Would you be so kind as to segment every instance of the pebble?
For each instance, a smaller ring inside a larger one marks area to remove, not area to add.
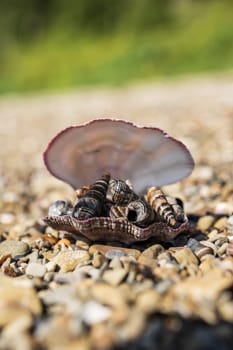
[[[90,292],[93,298],[100,303],[109,306],[116,308],[121,307],[126,307],[126,303],[124,291],[120,290],[119,288],[115,288],[115,286],[112,286],[105,283],[100,282],[96,282],[92,287]]]
[[[3,336],[12,337],[13,337],[18,334],[29,331],[29,330],[32,326],[33,322],[32,316],[30,313],[30,312],[23,310],[19,310],[19,307],[18,309],[18,316],[12,309],[12,314],[14,315],[14,319],[6,326],[4,327]],[[2,310],[1,308],[1,312],[2,314]]]
[[[84,250],[71,250],[67,249],[59,252],[53,259],[53,260],[60,268],[60,272],[62,273],[70,271],[73,271],[80,262],[84,262],[89,260],[90,258],[89,254]]]
[[[120,257],[115,256],[117,257],[115,257],[111,260],[109,264],[109,268],[116,269],[122,268],[122,264],[119,258]]]
[[[102,254],[97,252],[95,253],[94,254],[92,261],[93,266],[97,268],[101,267],[107,260],[105,256]]]
[[[116,268],[112,270],[109,270],[111,269],[105,271],[102,276],[103,280],[110,284],[110,285],[115,286],[119,285],[123,280],[126,276],[127,275],[127,271],[125,269],[121,268]]]
[[[57,238],[50,234],[51,233],[47,233],[44,235],[44,239],[50,243],[51,245],[55,245],[57,242]]]
[[[179,247],[170,248],[169,250],[174,258],[176,259],[179,264],[184,265],[193,264],[197,265],[199,262],[197,257],[193,254],[192,250],[186,247],[179,248]]]
[[[110,260],[117,256],[118,257],[128,256],[132,256],[136,258],[137,259],[140,255],[141,254],[139,250],[121,247],[112,246],[108,245],[104,245],[96,244],[97,245],[92,245],[89,249],[89,253],[90,255],[94,255],[94,253],[99,252],[105,256]]]
[[[119,328],[119,335],[120,339],[124,341],[127,340],[129,341],[135,339],[140,333],[141,335],[144,330],[145,326],[145,315],[137,310],[134,309],[130,314],[130,315],[126,323],[125,323],[120,327]]]
[[[112,348],[116,342],[117,338],[117,335],[115,331],[110,327],[105,324],[97,324],[92,327],[90,334],[90,344],[92,349],[99,350],[108,350]],[[80,350],[82,350],[81,347]],[[88,350],[90,349],[89,347]]]
[[[176,260],[169,251],[165,251],[165,252],[159,254],[157,259],[157,263],[159,266],[178,265],[177,261]]]
[[[214,227],[218,229],[222,229],[223,230],[226,226],[228,219],[227,217],[223,217],[219,219],[214,223]]]
[[[200,167],[196,168],[193,174],[193,176],[197,178],[198,180],[202,180],[205,181],[210,179],[213,175],[213,170],[210,166],[206,166],[202,165],[204,166],[198,166]]]
[[[120,258],[120,260],[125,270],[130,271],[132,264],[133,266],[136,262],[136,259],[132,256],[124,256]]]
[[[199,266],[200,269],[203,273],[204,274],[215,267],[216,265],[216,260],[214,256],[212,255],[205,255],[204,258],[203,257]]]
[[[71,244],[70,240],[67,239],[67,238],[63,238],[59,240],[56,242],[56,245],[61,246],[70,246]]]
[[[39,296],[41,300],[42,299],[44,304],[48,305],[61,304],[66,306],[70,311],[74,312],[76,310],[78,313],[81,309],[81,304],[79,300],[77,298],[77,291],[75,287],[70,285],[63,285],[61,286],[57,286],[52,290],[43,290],[39,292]]]
[[[233,256],[233,242],[230,242],[227,247],[227,254]]]
[[[89,301],[82,306],[82,310],[81,315],[83,321],[88,325],[93,325],[97,323],[102,322],[106,320],[110,317],[111,313],[111,311],[109,307],[106,307],[99,303],[95,301]]]
[[[38,250],[36,250],[32,252],[26,256],[27,260],[28,258],[30,263],[34,263],[37,262],[39,255],[39,254]]]
[[[38,263],[33,262],[28,264],[26,269],[26,273],[28,276],[37,277],[43,277],[46,271],[46,266]]]
[[[46,263],[45,266],[47,272],[54,272],[56,268],[57,265],[55,261],[50,261]]]
[[[21,279],[12,279],[12,278],[0,275],[0,297],[1,303],[6,305],[11,304],[16,306],[18,305],[29,310],[32,314],[36,315],[40,315],[42,311],[41,303],[35,291],[32,287],[32,285],[29,280],[25,278]]]
[[[211,227],[215,220],[214,216],[208,215],[201,217],[198,221],[197,225],[197,229],[202,231],[206,231],[209,227]]]
[[[7,303],[3,303],[1,306],[0,321],[0,325],[1,327],[5,327],[6,325],[11,324],[16,320],[26,316],[26,317],[30,317],[30,321],[29,326],[31,326],[32,322],[32,318],[30,310],[29,310],[23,306],[18,304],[16,305],[11,304]]]
[[[153,245],[146,249],[142,252],[141,256],[144,256],[148,258],[156,259],[158,256],[160,254],[165,251],[164,247],[163,246],[159,244],[154,244],[156,245]]]
[[[154,289],[150,289],[144,291],[137,296],[136,305],[137,309],[138,309],[142,312],[147,314],[151,314],[155,312],[160,310],[161,296],[162,295],[158,292],[159,291]]]
[[[6,241],[1,242],[0,245],[0,256],[3,255],[9,254],[13,257],[11,258],[19,258],[26,255],[30,250],[30,246],[26,243],[22,241],[4,240]]]
[[[157,260],[156,260],[152,258],[146,257],[148,256],[141,255],[138,260],[139,263],[153,269],[153,268],[157,267],[158,263]]]
[[[0,223],[4,225],[9,225],[13,223],[15,219],[15,215],[11,213],[1,213],[0,216]]]
[[[231,207],[230,204],[226,202],[220,202],[219,204],[218,202],[215,208],[215,213],[218,214],[223,214],[221,215],[232,213],[233,208],[231,204]]]
[[[0,267],[8,258],[11,259],[11,255],[9,254],[4,254],[6,255],[1,255],[0,258]]]
[[[128,321],[126,320],[128,320],[130,313],[130,309],[129,307],[125,305],[126,306],[122,307],[112,308],[111,311],[112,311],[110,317],[109,316],[109,321],[113,323],[113,324],[118,326],[118,325]]]
[[[233,215],[231,215],[228,219],[226,223],[226,229],[228,234],[232,236],[233,236]]]
[[[89,244],[84,241],[80,240],[77,240],[75,243],[76,246],[80,249],[88,250],[89,248]]]

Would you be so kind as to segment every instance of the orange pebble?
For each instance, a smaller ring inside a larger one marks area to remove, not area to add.
[[[57,245],[62,245],[63,244],[67,246],[70,246],[71,244],[71,243],[68,239],[64,238],[62,239],[60,239],[57,243]]]
[[[50,234],[45,234],[44,237],[45,240],[49,242],[53,245],[56,244],[57,240],[58,239]]]

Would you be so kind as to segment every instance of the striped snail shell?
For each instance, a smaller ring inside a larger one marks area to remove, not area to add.
[[[133,200],[137,199],[138,197],[137,195],[127,183],[127,182],[122,180],[116,179],[111,179],[109,183],[109,187],[108,198],[112,203],[119,205],[126,205]]]
[[[110,217],[115,219],[120,218],[125,218],[125,214],[126,208],[125,206],[121,206],[113,205],[110,207],[109,214]]]
[[[88,190],[89,190],[91,186],[89,185],[85,185],[79,189],[77,189],[75,190],[77,199],[78,199],[84,196]]]
[[[126,208],[125,215],[129,222],[130,222],[140,227],[146,227],[150,225],[155,219],[155,213],[153,209],[147,202],[142,199],[138,199],[129,203]]]
[[[175,214],[175,215],[177,222],[181,223],[185,221],[186,217],[183,208],[183,204],[181,199],[169,196],[166,196],[166,198],[168,202],[171,206]]]
[[[86,191],[84,195],[79,198],[75,206],[72,214],[76,219],[81,220],[85,220],[92,217],[99,216],[101,215],[103,208],[110,178],[110,174],[106,173],[98,180]]]
[[[147,202],[150,204],[155,211],[157,215],[159,220],[166,222],[169,226],[174,227],[178,226],[179,224],[177,220],[172,206],[168,201],[165,195],[160,189],[155,187],[151,187],[148,191],[146,197]]]

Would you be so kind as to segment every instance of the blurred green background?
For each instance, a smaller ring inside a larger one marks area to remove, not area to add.
[[[24,92],[81,87],[91,85],[119,85],[138,81],[153,80],[163,77],[206,72],[232,72],[233,64],[233,0],[225,0],[92,0],[1,0],[0,5],[0,93],[13,92]]]

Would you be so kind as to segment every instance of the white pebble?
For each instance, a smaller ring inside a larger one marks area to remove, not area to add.
[[[28,264],[28,265],[26,269],[26,274],[30,276],[37,277],[43,277],[46,271],[46,269],[44,265],[37,263],[32,263]]]
[[[81,316],[83,320],[86,324],[91,325],[104,321],[109,318],[109,317],[111,314],[111,310],[108,308],[94,301],[90,301],[85,304],[84,305]]]
[[[0,223],[5,225],[9,225],[9,224],[13,223],[13,222],[15,218],[14,214],[10,213],[3,213],[1,214],[0,215]]]

